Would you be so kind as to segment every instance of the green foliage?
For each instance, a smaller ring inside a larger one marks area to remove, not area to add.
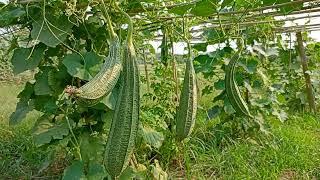
[[[18,74],[23,72],[27,70],[32,70],[39,66],[39,65],[42,59],[43,61],[43,55],[45,48],[44,46],[39,45],[34,48],[21,48],[15,49],[13,56],[11,60],[13,66],[13,70],[14,74]]]
[[[69,134],[69,125],[71,129],[74,125],[74,122],[61,115],[57,117],[47,116],[49,115],[42,115],[37,121],[34,126],[33,132],[35,143],[39,146],[50,143],[51,140],[59,139],[63,139],[63,137]],[[51,123],[54,122],[56,123]]]
[[[88,52],[82,56],[78,54],[73,53],[65,56],[62,62],[66,67],[68,71],[68,72],[71,76],[79,78],[83,80],[91,80],[98,72],[101,67],[102,61],[100,57],[98,56],[93,52]]]
[[[161,61],[150,61],[150,90],[142,89],[141,109],[135,112],[135,116],[140,116],[141,122],[134,152],[136,158],[126,159],[132,161],[119,178],[123,179],[152,177],[156,179],[170,178],[171,168],[182,169],[183,178],[192,179],[192,175],[198,178],[213,178],[205,175],[215,172],[218,178],[258,178],[277,177],[284,167],[294,167],[305,172],[311,165],[297,166],[305,161],[313,165],[319,163],[305,158],[310,154],[304,148],[301,157],[295,158],[285,154],[295,154],[294,150],[304,147],[304,143],[298,141],[289,129],[283,132],[272,131],[280,137],[273,144],[282,151],[276,151],[267,145],[265,149],[248,143],[231,145],[231,140],[252,137],[257,131],[266,132],[264,119],[268,116],[274,116],[284,123],[291,118],[287,113],[293,110],[303,112],[307,104],[304,89],[304,84],[300,60],[292,45],[281,41],[273,31],[279,23],[273,23],[274,17],[251,13],[257,8],[285,3],[289,4],[272,10],[279,14],[285,14],[303,8],[302,1],[298,3],[287,0],[271,1],[217,0],[202,0],[193,2],[177,1],[134,0],[119,2],[119,6],[134,16],[139,13],[135,18],[134,42],[136,47],[144,48],[159,35],[163,35],[161,47]],[[109,177],[102,162],[107,134],[121,132],[117,130],[108,131],[116,102],[123,97],[118,98],[118,94],[132,85],[116,87],[110,95],[100,98],[95,102],[84,101],[67,96],[64,91],[68,84],[78,88],[94,77],[102,67],[103,59],[110,50],[110,37],[113,35],[104,29],[110,28],[101,13],[106,9],[95,1],[38,1],[25,4],[18,1],[5,5],[0,2],[0,27],[8,31],[9,35],[4,35],[6,49],[1,51],[1,63],[11,58],[13,73],[20,74],[30,71],[35,74],[25,85],[24,90],[18,95],[19,99],[15,110],[9,118],[10,125],[23,124],[34,109],[42,113],[34,125],[33,134],[35,145],[50,149],[64,149],[71,157],[64,172],[64,179],[80,178],[99,179]],[[174,88],[181,86],[182,82],[180,57],[169,56],[171,43],[186,41],[184,35],[190,36],[187,30],[199,24],[203,25],[202,33],[192,33],[202,41],[194,41],[193,49],[195,53],[193,64],[199,80],[202,96],[197,119],[204,120],[196,124],[195,132],[185,146],[176,142],[174,133],[179,90]],[[233,82],[239,85],[239,91],[255,116],[254,120],[234,116],[236,112],[226,94],[225,73],[227,61],[237,48],[237,44],[242,39],[247,48],[238,64],[237,71]],[[312,82],[317,103],[320,97],[319,86],[320,73],[319,68],[319,43],[308,43],[307,52]],[[129,33],[116,8],[110,6],[112,1],[104,1],[110,14],[115,30],[122,42]],[[272,163],[279,159],[281,160],[273,170],[274,174],[263,170],[266,161]],[[244,26],[251,17],[258,21],[266,21],[270,23]],[[146,54],[154,59],[158,54],[147,46]],[[205,27],[208,22],[216,24],[213,28]],[[194,162],[202,162],[204,167],[198,168]],[[258,161],[250,160],[253,154],[258,156]],[[319,145],[306,138],[315,148]],[[4,63],[3,67],[9,69],[10,65]],[[129,143],[134,144],[135,138],[131,138]],[[211,52],[206,51],[212,47],[216,49]],[[235,15],[227,11],[238,11]],[[178,60],[174,69],[174,58]],[[256,167],[262,172],[256,170],[249,165]],[[289,141],[298,142],[296,146]],[[160,29],[162,33],[153,33]],[[250,173],[242,167],[252,170]],[[135,92],[136,98],[141,93]],[[279,158],[286,156],[289,160]],[[175,70],[179,74],[175,78]],[[120,131],[123,124],[118,125]],[[303,134],[297,126],[296,130]],[[33,149],[40,150],[28,144]]]
[[[38,40],[43,43],[49,47],[55,47],[65,41],[67,37],[72,31],[73,24],[69,21],[67,16],[62,15],[57,17],[52,15],[48,12],[45,13],[47,14],[39,14],[31,15],[32,21],[33,19],[32,27],[31,36],[34,40]]]

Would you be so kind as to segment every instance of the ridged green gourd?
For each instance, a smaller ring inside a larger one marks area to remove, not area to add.
[[[229,99],[230,103],[235,110],[237,114],[250,117],[252,118],[253,117],[250,113],[249,109],[246,103],[243,99],[240,92],[237,84],[235,79],[236,67],[237,62],[239,58],[239,54],[237,52],[231,59],[229,63],[226,68],[225,79],[225,87],[228,99]]]
[[[191,57],[189,57],[188,62],[187,60],[186,66],[183,85],[179,105],[177,110],[176,125],[176,135],[179,140],[182,140],[190,135],[192,131],[195,124],[196,115],[197,109],[197,92],[196,75],[194,70],[193,63]]]
[[[75,95],[79,98],[94,100],[98,99],[110,93],[116,84],[118,80],[122,68],[120,56],[121,53],[120,48],[120,41],[114,31],[112,27],[111,20],[107,14],[106,20],[107,19],[109,31],[110,36],[111,36],[109,48],[109,53],[101,69],[94,78],[81,87],[77,89]],[[100,101],[94,101],[90,104],[94,104]],[[78,100],[81,102],[86,102],[86,100]]]
[[[104,161],[105,166],[109,174],[114,178],[120,175],[122,171],[126,168],[133,152],[136,137],[138,129],[139,119],[140,100],[139,89],[139,72],[136,60],[136,55],[132,40],[132,36],[133,26],[130,17],[126,14],[125,14],[129,21],[129,25],[127,41],[125,42],[123,54],[123,69],[120,80],[120,90],[110,130],[108,137]]]

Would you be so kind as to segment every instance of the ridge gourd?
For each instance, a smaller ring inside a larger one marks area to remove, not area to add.
[[[240,92],[237,84],[235,79],[236,67],[237,62],[239,58],[239,53],[236,53],[231,59],[229,63],[226,67],[225,82],[225,87],[227,95],[228,98],[232,106],[238,114],[252,118],[253,117],[250,113],[249,109],[246,103],[243,99]]]
[[[123,69],[122,74],[120,80],[120,90],[117,102],[115,109],[110,130],[108,137],[104,159],[104,163],[107,170],[110,175],[114,178],[118,177],[121,173],[127,166],[133,152],[136,137],[138,129],[139,119],[140,100],[139,83],[139,72],[136,60],[136,55],[132,40],[132,36],[133,26],[131,19],[127,14],[120,10],[123,14],[127,17],[129,26],[128,30],[127,41],[125,42],[123,54]]]
[[[195,122],[197,107],[197,92],[196,77],[191,56],[191,47],[189,47],[189,57],[186,63],[186,67],[185,72],[183,85],[179,105],[177,110],[176,125],[176,133],[177,137],[179,140],[183,140],[185,138],[190,135],[193,129]],[[189,43],[188,46],[190,46]]]
[[[109,52],[108,56],[105,61],[101,69],[96,76],[84,85],[79,88],[75,90],[75,96],[79,98],[79,102],[88,102],[88,100],[96,100],[89,103],[90,105],[94,105],[100,101],[96,99],[100,99],[109,94],[117,83],[122,67],[120,57],[121,52],[120,51],[120,41],[118,37],[113,30],[110,18],[106,12],[106,18],[108,25],[109,32],[111,39],[110,38]]]

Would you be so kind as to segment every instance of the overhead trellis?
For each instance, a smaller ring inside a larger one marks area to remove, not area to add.
[[[185,19],[189,19],[191,26],[200,26],[204,28],[191,29],[190,32],[195,32],[210,28],[214,28],[223,30],[237,26],[240,28],[244,28],[264,24],[269,24],[275,32],[279,32],[282,30],[287,33],[288,28],[283,28],[283,22],[311,18],[320,17],[320,4],[320,0],[279,0],[275,1],[265,0],[260,1],[256,0],[245,1],[237,0],[225,0],[221,1],[213,0],[200,0],[189,2],[167,1],[145,0],[134,0],[128,2],[126,6],[127,11],[141,26],[137,29],[140,31],[148,30],[149,31],[155,31],[160,30],[162,26],[168,24]],[[42,4],[42,0],[19,0],[13,3],[32,5],[38,3]],[[297,30],[302,30],[304,29],[309,31],[318,30],[318,26],[308,24],[305,28],[297,27]],[[92,13],[89,8],[85,12],[88,16]],[[278,17],[280,16],[286,17],[281,19],[276,19],[273,17]],[[0,27],[3,27],[0,20]],[[291,26],[291,31],[295,27]],[[104,1],[109,3],[109,0]],[[14,14],[18,16],[20,14]]]
[[[155,31],[160,29],[159,25],[174,23],[172,22],[178,21],[183,18],[194,19],[193,26],[202,26],[204,29],[209,28],[229,28],[234,26],[247,27],[259,24],[271,24],[276,32],[282,31],[283,22],[320,17],[320,7],[320,0],[297,0],[295,1],[290,1],[282,3],[264,6],[264,1],[259,1],[258,7],[251,8],[247,7],[245,8],[235,9],[236,5],[236,1],[232,1],[235,3],[231,6],[222,6],[224,2],[218,4],[214,4],[215,10],[211,13],[199,11],[203,5],[204,1],[192,2],[166,6],[162,6],[161,8],[144,8],[143,14],[152,10],[165,9],[164,15],[157,17],[149,17],[149,15],[145,16],[141,15],[136,18],[137,20],[154,19],[154,21],[143,24],[140,30],[146,30]],[[204,30],[198,28],[196,30],[192,28],[191,32],[200,31]],[[275,19],[275,17],[285,17],[280,19]],[[208,5],[209,5],[209,1],[205,1]],[[193,10],[198,8],[198,11]],[[312,26],[317,29],[315,25]],[[293,26],[289,28],[293,29]],[[301,30],[300,26],[298,30]]]

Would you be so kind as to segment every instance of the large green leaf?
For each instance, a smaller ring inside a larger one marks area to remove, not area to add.
[[[197,16],[207,16],[212,14],[216,12],[217,6],[217,1],[215,0],[202,0],[198,2],[197,2],[195,6],[195,7],[192,8],[191,13],[192,14],[196,15]]]
[[[231,115],[229,114],[232,114],[236,112],[232,106],[228,98],[226,97],[224,100],[224,110],[227,114]]]
[[[173,13],[179,15],[183,15],[195,5],[189,4],[185,4],[183,5],[177,6],[169,10],[170,13]]]
[[[42,68],[40,72],[35,75],[35,79],[36,81],[34,87],[35,96],[36,95],[48,95],[52,93],[53,92],[48,82],[48,74],[50,70],[50,68],[45,67],[47,68]]]
[[[62,180],[83,180],[87,179],[85,177],[84,170],[84,166],[83,162],[79,161],[74,161],[71,165],[64,170],[64,172]]]
[[[33,17],[34,22],[32,23],[32,27],[31,36],[33,39],[38,40],[43,43],[50,47],[54,47],[62,43],[66,40],[67,37],[72,31],[73,24],[69,21],[68,17],[62,15],[57,17],[57,16],[46,14],[46,17],[41,16],[43,15],[37,17]]]
[[[63,137],[69,134],[69,124],[71,128],[72,127],[74,126],[74,122],[71,120],[68,121],[65,116],[61,115],[55,117],[52,115],[47,115],[45,114],[38,119],[33,128],[33,135],[35,142],[36,145],[40,146],[51,142],[51,140],[59,139],[63,139]],[[54,117],[55,121],[53,123],[53,119]]]
[[[32,70],[36,68],[39,64],[43,58],[44,54],[44,50],[45,50],[44,46],[40,45],[37,45],[34,50],[31,48],[21,48],[15,49],[14,53],[12,57],[11,62],[13,66],[13,70],[14,74],[18,74],[23,72],[27,70]]]
[[[87,179],[90,180],[102,180],[108,175],[103,165],[103,164],[95,162],[90,162],[88,166],[89,166],[88,168]]]
[[[74,77],[77,77],[83,80],[89,80],[93,78],[97,73],[98,72],[100,67],[101,67],[101,57],[97,55],[93,52],[88,52],[81,57],[79,54],[71,54],[64,57],[63,62],[63,63],[66,67],[69,74]]]
[[[34,85],[28,82],[27,82],[25,86],[24,90],[19,93],[18,98],[20,98],[20,100],[17,104],[16,109],[10,116],[9,120],[9,124],[12,125],[18,124],[20,122],[25,118],[28,113],[34,109],[34,101],[29,99],[31,98],[31,97],[34,93]]]
[[[205,43],[198,43],[192,46],[192,47],[197,50],[200,51],[206,52],[207,48],[207,45],[209,44]]]
[[[92,135],[91,135],[88,133],[84,133],[79,137],[80,150],[82,157],[82,159],[86,162],[92,161],[94,162],[98,162],[102,163],[103,156],[104,150],[104,144],[105,144],[104,140],[100,137]]]
[[[33,101],[29,101],[21,100],[23,101],[19,101],[17,104],[15,112],[10,115],[9,121],[10,125],[14,125],[17,124],[23,120],[29,112],[33,110],[34,106],[34,105]]]
[[[213,58],[206,54],[207,55],[200,55],[196,57],[195,56],[194,62],[194,66],[196,74],[197,73],[201,72],[204,73],[212,72],[213,68],[212,69],[212,64],[214,60]]]
[[[25,10],[23,8],[19,7],[13,7],[10,5],[6,6],[8,7],[1,7],[0,12],[0,27],[4,27],[12,25],[18,23],[18,19],[23,16],[25,15]]]
[[[160,148],[164,140],[164,137],[162,133],[155,130],[149,127],[145,127],[141,126],[140,127],[142,131],[142,135],[144,139],[147,143],[148,144],[153,147],[158,148]]]
[[[222,108],[219,106],[217,105],[211,108],[207,111],[208,117],[209,121],[210,120],[219,116],[221,113]]]
[[[258,61],[259,60],[253,57],[248,57],[250,58],[242,59],[241,60],[239,64],[240,65],[244,68],[245,71],[251,74],[252,74],[257,71]]]
[[[56,103],[56,97],[51,96],[47,95],[43,95],[41,96],[36,96],[33,98],[34,104],[34,106],[35,110],[46,113],[55,113],[57,110],[58,109],[58,105]]]

